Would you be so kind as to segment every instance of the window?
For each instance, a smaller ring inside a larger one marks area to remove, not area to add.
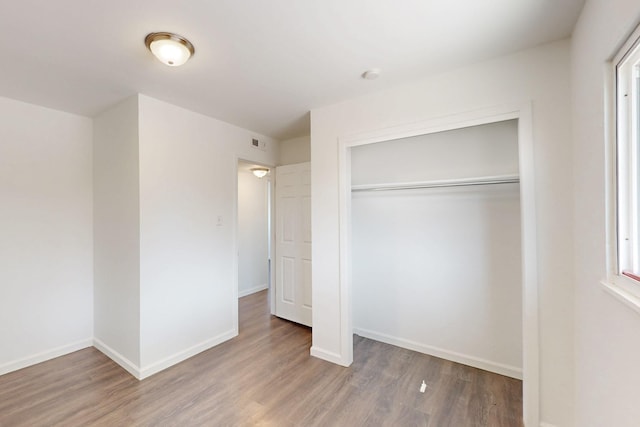
[[[626,44],[616,63],[617,104],[616,109],[616,215],[617,259],[616,274],[629,284],[640,289],[640,102],[640,44],[639,31],[636,31],[633,38]],[[640,295],[636,289],[634,293]]]

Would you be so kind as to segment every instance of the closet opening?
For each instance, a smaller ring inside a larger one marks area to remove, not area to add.
[[[515,378],[523,380],[523,412],[525,425],[538,425],[537,286],[535,270],[535,220],[531,126],[529,106],[519,108],[487,111],[349,137],[340,139],[341,215],[341,270],[344,356],[348,365],[353,359],[353,336],[357,335]]]
[[[353,147],[351,154],[352,194],[351,198],[353,330],[358,335],[522,380],[522,340],[520,218],[517,130],[517,120],[511,120]]]

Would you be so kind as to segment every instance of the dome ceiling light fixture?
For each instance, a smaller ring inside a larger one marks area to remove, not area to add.
[[[257,167],[255,168],[251,168],[251,171],[256,177],[261,178],[262,178],[268,174],[269,170],[268,168],[261,167]]]
[[[183,37],[179,35],[167,32],[158,32],[148,34],[145,39],[145,45],[154,55],[159,60],[163,63],[169,66],[179,66],[185,64],[190,57],[194,55],[195,51],[193,44]]]

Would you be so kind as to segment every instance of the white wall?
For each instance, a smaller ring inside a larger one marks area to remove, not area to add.
[[[502,175],[518,175],[518,131],[516,119],[500,122],[384,142],[359,146],[352,149],[351,156],[352,168],[351,172],[352,185],[395,183],[448,179],[457,179],[483,176]]]
[[[231,125],[145,96],[140,96],[140,213],[141,333],[141,365],[144,376],[177,362],[237,334],[237,257],[234,245],[238,158],[262,164],[275,164],[278,158],[277,143],[271,139]],[[251,138],[256,136],[267,141],[267,152],[251,148]],[[218,216],[223,219],[220,225],[217,221]]]
[[[139,378],[144,378],[236,335],[237,331],[237,262],[234,240],[238,157],[264,164],[274,164],[278,156],[277,143],[266,137],[142,95],[137,95],[99,115],[95,123],[95,227],[96,281],[96,346]],[[251,148],[251,139],[256,136],[267,141],[267,152]]]
[[[354,331],[360,335],[518,378],[522,378],[522,303],[519,191],[517,183],[496,185],[397,191],[356,192],[352,194],[352,267]],[[356,147],[352,149],[352,184],[394,183],[518,174],[518,135],[516,120]]]
[[[280,152],[278,165],[285,165],[309,162],[311,159],[310,136],[303,136],[281,141],[279,142]]]
[[[138,120],[138,96],[132,96],[94,118],[94,154],[93,158],[94,170],[93,200],[94,204],[94,309],[95,313],[94,332],[97,347],[123,365],[135,375],[140,365],[140,259]]]
[[[640,407],[638,403],[640,344],[640,315],[603,291],[599,282],[606,278],[606,214],[605,191],[606,184],[605,155],[607,148],[605,121],[606,62],[612,58],[616,51],[640,19],[640,2],[628,0],[589,0],[586,5],[575,30],[572,42],[572,68],[574,141],[573,152],[575,165],[574,182],[575,223],[576,321],[576,425],[581,427],[598,426],[637,426],[640,419]]]
[[[311,118],[313,249],[314,256],[313,275],[314,326],[313,347],[321,352],[341,354],[339,300],[339,229],[338,138],[346,135],[414,122],[496,105],[532,101],[536,176],[539,299],[540,311],[540,356],[541,416],[543,421],[561,426],[573,425],[573,316],[572,312],[573,290],[572,248],[573,240],[571,144],[569,61],[569,41],[561,41],[432,77],[410,84],[312,111]]]
[[[91,345],[92,329],[92,192],[91,143],[92,125],[90,119],[0,97],[0,349],[0,374],[17,369]]]
[[[240,169],[238,175],[238,292],[240,297],[268,288],[269,276],[268,260],[269,256],[268,237],[269,230],[268,223],[268,193],[269,177],[257,178],[247,169]]]

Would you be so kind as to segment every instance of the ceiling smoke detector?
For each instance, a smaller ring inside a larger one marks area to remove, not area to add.
[[[361,76],[361,77],[366,80],[373,80],[378,78],[381,72],[381,70],[377,68],[376,68],[365,71]]]

